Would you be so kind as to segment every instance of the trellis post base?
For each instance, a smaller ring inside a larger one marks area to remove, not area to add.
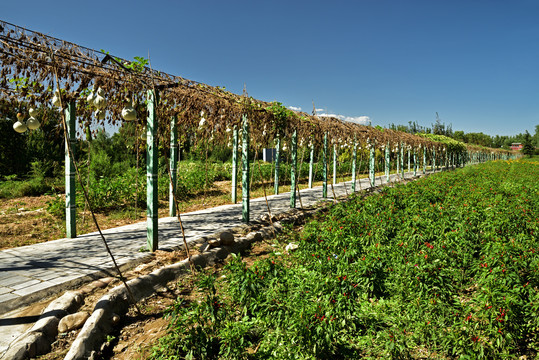
[[[327,135],[327,131],[324,135],[323,154],[323,194],[322,194],[324,199],[327,198],[327,158],[328,148]]]
[[[177,167],[179,158],[178,153],[179,155],[177,132],[177,127],[176,125],[177,117],[173,116],[171,120],[171,126],[170,163],[170,173],[171,181],[169,185],[169,216],[176,216],[176,208],[175,204],[174,199],[176,193],[177,179]]]
[[[296,193],[297,181],[296,177],[297,171],[297,130],[294,130],[292,137],[291,146],[291,155],[292,159],[291,170],[291,180],[290,203],[290,207],[295,209],[296,205]]]
[[[71,159],[67,144],[65,145],[65,183],[66,205],[66,238],[76,238],[76,188],[74,159]],[[74,157],[74,153],[76,142],[75,134],[76,122],[76,109],[75,102],[69,102],[65,111],[65,116],[67,127],[67,134],[66,143],[68,140]]]
[[[147,95],[147,108],[148,112],[147,121],[147,205],[147,245],[149,250],[153,252],[158,249],[158,177],[157,173],[158,163],[158,148],[157,127],[158,123],[156,115],[156,111],[157,93],[153,90],[148,90]]]
[[[242,125],[243,129],[242,136],[242,221],[246,223],[250,222],[250,199],[249,176],[250,172],[249,161],[249,125],[247,115],[244,114],[242,117]]]
[[[233,137],[232,160],[232,174],[231,197],[232,204],[236,204],[237,200],[237,176],[238,142],[238,131],[237,126],[234,126],[233,131]]]

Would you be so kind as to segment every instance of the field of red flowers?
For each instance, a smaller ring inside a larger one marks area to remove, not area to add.
[[[248,267],[238,256],[227,264],[223,277],[201,276],[198,285],[205,296],[201,301],[188,303],[180,298],[168,312],[171,324],[168,335],[154,349],[154,359],[184,358],[201,359],[233,358],[242,359],[305,359],[404,358],[469,359],[535,358],[539,349],[539,169],[539,163],[528,161],[496,161],[430,176],[409,184],[384,189],[381,193],[334,206],[328,214],[307,224],[301,233],[291,232],[278,245],[294,242],[300,247],[290,254],[280,250]]]

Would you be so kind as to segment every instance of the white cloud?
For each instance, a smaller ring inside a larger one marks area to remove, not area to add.
[[[302,109],[301,107],[289,106],[288,107],[289,109],[295,111],[301,111]]]
[[[351,122],[363,125],[369,125],[371,124],[371,120],[369,116],[359,116],[355,117],[347,116],[336,114],[331,114],[321,113],[323,114],[318,114],[318,116],[323,117],[332,117],[337,118],[344,121]]]
[[[321,108],[316,108],[315,111],[318,112],[324,112],[325,110]]]

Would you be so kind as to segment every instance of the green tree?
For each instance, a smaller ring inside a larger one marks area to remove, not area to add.
[[[523,147],[521,151],[524,155],[528,155],[530,157],[534,154],[535,150],[535,148],[532,142],[532,138],[528,131],[526,129],[523,140]]]

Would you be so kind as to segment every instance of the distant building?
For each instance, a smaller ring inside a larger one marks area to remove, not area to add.
[[[522,150],[523,146],[523,144],[521,143],[512,143],[510,147],[512,151],[513,150]]]

